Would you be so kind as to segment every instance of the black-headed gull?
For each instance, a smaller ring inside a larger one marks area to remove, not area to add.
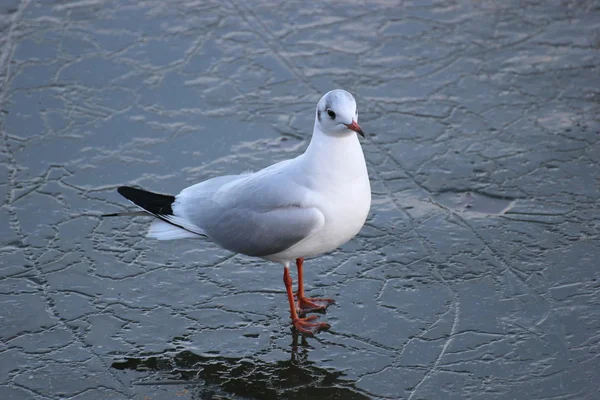
[[[277,163],[255,173],[217,177],[186,188],[176,196],[158,194],[126,186],[117,188],[120,194],[154,217],[147,236],[160,240],[206,237],[227,250],[280,263],[284,266],[284,277],[293,325],[301,332],[309,335],[328,328],[329,324],[312,322],[317,316],[301,318],[297,315],[324,309],[334,302],[330,299],[305,298],[303,284],[303,259],[331,251],[353,238],[363,226],[370,208],[371,198],[370,184],[363,152],[356,133],[365,137],[357,122],[358,114],[354,96],[343,90],[333,90],[324,95],[317,104],[313,135],[310,144],[303,154],[293,159]],[[293,294],[289,266],[295,259],[298,272],[297,308]],[[131,215],[131,212],[107,215]]]

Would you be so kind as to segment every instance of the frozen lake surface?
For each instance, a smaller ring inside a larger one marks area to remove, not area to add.
[[[3,0],[0,13],[0,399],[221,399],[225,398],[296,399],[600,399],[600,8],[597,1],[371,1],[359,2],[265,1],[24,1]],[[123,183],[167,193],[217,175],[255,170],[302,153],[310,138],[316,102],[326,91],[339,87],[354,93],[366,139],[362,141],[372,182],[373,206],[367,223],[357,238],[331,254],[306,262],[305,272],[308,295],[334,297],[337,302],[323,317],[333,328],[311,339],[297,338],[291,331],[281,266],[231,254],[205,241],[158,242],[144,238],[148,218],[98,219],[98,215],[132,208],[114,190]]]

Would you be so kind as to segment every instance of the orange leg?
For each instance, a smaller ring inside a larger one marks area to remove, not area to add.
[[[330,305],[334,303],[334,300],[329,298],[309,298],[305,297],[304,293],[303,276],[303,265],[304,259],[299,257],[296,261],[298,276],[298,290],[297,294],[298,302],[298,308],[302,314],[311,311],[318,311],[326,309]]]
[[[317,323],[309,322],[317,319],[317,316],[312,316],[305,318],[299,318],[296,309],[292,288],[292,281],[288,267],[284,267],[284,274],[283,279],[286,289],[290,308],[292,323],[297,330],[306,335],[312,335],[322,330],[330,328],[330,326],[326,323]]]

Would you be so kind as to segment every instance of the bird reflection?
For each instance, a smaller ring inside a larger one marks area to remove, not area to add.
[[[368,397],[358,392],[351,381],[341,379],[343,372],[326,370],[315,365],[309,358],[310,345],[305,337],[295,332],[292,336],[292,342],[290,346],[290,359],[285,361],[268,362],[255,358],[234,358],[196,354],[187,350],[175,353],[166,353],[138,358],[131,357],[113,363],[112,367],[119,370],[127,370],[141,372],[147,375],[137,381],[134,385],[155,386],[182,385],[176,391],[180,396],[184,393],[187,398],[198,399],[222,399],[235,397],[269,399],[304,399],[308,398],[339,399],[368,399]]]

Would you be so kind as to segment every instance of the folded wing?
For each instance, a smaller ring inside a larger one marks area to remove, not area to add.
[[[265,211],[257,211],[243,208],[223,210],[219,215],[207,222],[204,229],[211,240],[229,250],[247,255],[260,257],[275,254],[287,249],[318,232],[324,226],[324,216],[317,208],[306,208],[295,206],[288,206]]]
[[[294,175],[281,173],[289,161],[285,161],[270,167],[257,173],[232,177],[219,177],[187,188],[178,195],[173,205],[174,214],[185,218],[193,224],[200,227],[211,240],[228,250],[252,256],[265,256],[275,254],[287,249],[318,232],[325,224],[324,216],[311,199],[314,194],[303,185],[294,180]]]

